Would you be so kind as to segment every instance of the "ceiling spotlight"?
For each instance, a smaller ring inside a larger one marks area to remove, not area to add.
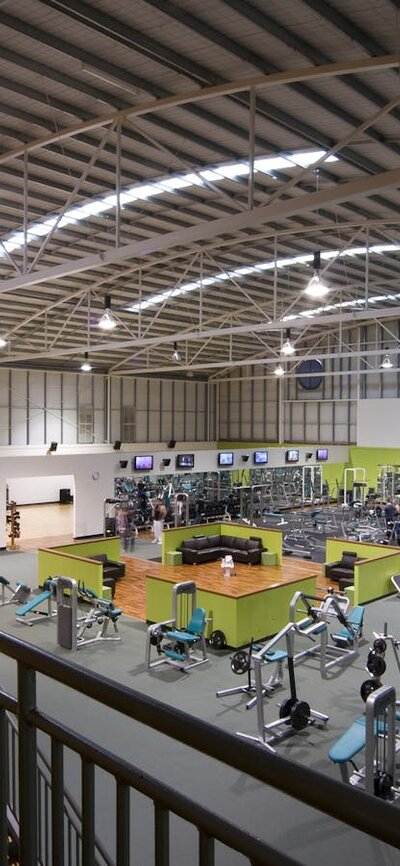
[[[98,323],[98,327],[104,330],[110,331],[114,329],[117,324],[111,310],[111,296],[106,294],[104,301],[104,311]]]
[[[88,359],[88,352],[85,352],[84,356],[84,360],[82,364],[81,365],[81,371],[85,372],[89,372],[93,369]]]
[[[177,342],[174,342],[174,349],[172,355],[172,359],[177,362],[179,362],[181,361],[181,357],[180,353],[178,349]]]
[[[320,251],[314,253],[313,268],[313,275],[306,288],[304,293],[309,297],[318,299],[324,297],[329,291],[329,289],[325,282],[321,279],[320,272],[320,268],[321,264],[320,259]]]
[[[2,336],[0,336],[0,348],[4,348],[7,344],[7,340]]]
[[[290,338],[290,332],[289,328],[286,332],[286,339],[284,343],[282,345],[280,350],[282,355],[288,356],[293,355],[295,352],[295,347],[291,341]]]
[[[393,367],[393,364],[389,355],[387,354],[386,354],[380,366],[381,368],[385,369],[389,369]]]
[[[282,377],[284,374],[284,370],[283,366],[279,363],[278,364],[274,370],[274,374],[278,377]]]

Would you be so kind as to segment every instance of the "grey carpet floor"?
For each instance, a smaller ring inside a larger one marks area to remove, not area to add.
[[[113,713],[106,707],[44,678],[38,677],[39,706],[48,713],[166,782],[216,812],[255,833],[308,866],[353,865],[355,857],[366,866],[393,866],[399,862],[398,852],[254,780],[141,725]],[[28,629],[15,621],[15,607],[0,608],[0,630],[27,641],[170,705],[178,707],[230,732],[256,734],[256,713],[245,709],[246,695],[216,698],[216,691],[245,682],[230,670],[230,651],[210,652],[210,662],[185,674],[166,666],[152,671],[147,670],[144,663],[146,625],[122,616],[120,624],[121,642],[88,646],[73,654],[56,647],[56,624],[50,620]],[[384,621],[400,638],[400,600],[392,597],[367,606],[366,612],[365,642],[357,659],[350,665],[335,670],[326,678],[321,677],[317,660],[311,657],[296,666],[297,695],[330,717],[325,730],[311,727],[279,743],[276,748],[280,755],[320,771],[338,779],[338,771],[328,760],[329,748],[353,720],[364,711],[358,689],[367,675],[364,668],[374,630],[382,630]],[[137,793],[132,798],[134,864],[153,866],[153,806]],[[114,781],[99,771],[96,776],[96,830],[108,849],[114,852]],[[171,829],[172,863],[176,866],[196,864],[195,831],[179,819],[173,819]],[[0,557],[0,574],[24,580],[32,574],[35,558],[33,554]],[[0,684],[15,695],[15,664],[2,655],[0,659]],[[79,799],[79,764],[72,755],[66,763],[66,780],[71,792]],[[273,720],[278,714],[277,703],[288,694],[288,680],[286,672],[283,688],[265,700],[267,721]],[[245,859],[217,845],[216,866],[239,866]],[[383,680],[397,687],[399,675],[392,653],[387,652],[388,668]]]

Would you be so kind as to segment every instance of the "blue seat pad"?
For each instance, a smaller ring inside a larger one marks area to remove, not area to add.
[[[199,640],[200,635],[184,631],[169,631],[165,634],[167,638],[173,640],[185,642],[193,642]]]
[[[342,763],[351,760],[365,745],[366,736],[365,723],[365,717],[363,716],[355,720],[352,724],[330,749],[329,754],[329,759],[335,763]]]
[[[16,610],[16,616],[23,616],[30,611],[36,609],[39,605],[52,596],[52,590],[46,590],[41,593],[33,597],[33,598]]]

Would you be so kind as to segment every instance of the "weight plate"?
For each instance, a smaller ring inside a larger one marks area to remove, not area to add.
[[[370,694],[382,686],[381,682],[376,679],[370,679],[363,682],[360,688],[360,696],[365,703]]]
[[[290,716],[292,709],[297,702],[297,699],[290,697],[284,700],[281,705],[279,711],[279,717],[282,719],[286,719],[285,723],[289,725],[290,723]]]
[[[247,672],[250,666],[250,657],[248,653],[244,651],[238,651],[232,656],[231,663],[231,668],[234,673],[240,675]]]
[[[374,794],[379,797],[383,799],[388,799],[392,796],[392,792],[393,780],[392,776],[384,771],[377,771],[374,777]]]
[[[209,640],[209,643],[212,648],[217,649],[222,649],[226,647],[226,639],[224,633],[220,630],[216,630],[211,633]]]
[[[375,639],[375,640],[373,644],[373,648],[377,653],[381,654],[381,655],[385,653],[387,646],[385,639],[379,638]]]
[[[290,715],[291,718],[290,723],[293,729],[297,731],[304,729],[307,725],[310,718],[310,706],[307,702],[303,701],[297,701],[295,705],[292,708]]]
[[[368,671],[375,677],[380,677],[385,673],[386,669],[386,663],[384,659],[381,655],[375,655],[372,650],[368,655],[367,665]]]

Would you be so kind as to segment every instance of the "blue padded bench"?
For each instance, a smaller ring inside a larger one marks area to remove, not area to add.
[[[343,781],[348,783],[350,781],[348,768],[347,764],[365,747],[366,741],[366,719],[364,715],[355,720],[352,724],[333,745],[329,751],[329,759],[334,763],[340,765],[340,769]],[[396,711],[396,720],[400,722],[400,713]]]
[[[351,612],[347,619],[354,631],[357,638],[362,636],[362,632],[365,608],[361,605],[357,605]],[[333,635],[332,633],[332,639],[339,643],[350,645],[353,645],[354,637],[350,630],[344,627]]]

